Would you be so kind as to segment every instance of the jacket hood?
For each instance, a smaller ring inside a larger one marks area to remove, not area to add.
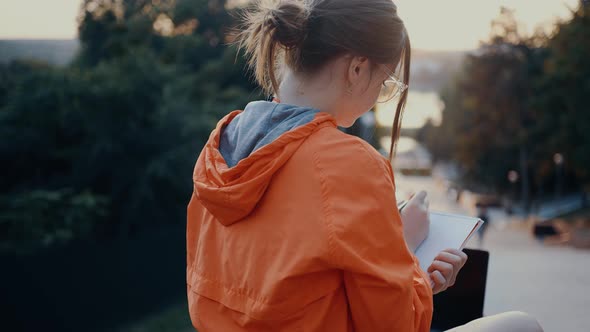
[[[275,172],[281,168],[308,136],[320,128],[327,126],[336,127],[336,121],[331,115],[315,109],[264,101],[256,101],[248,104],[243,111],[234,111],[220,120],[210,136],[198,159],[193,173],[194,193],[206,209],[223,225],[228,226],[248,216],[264,194]]]

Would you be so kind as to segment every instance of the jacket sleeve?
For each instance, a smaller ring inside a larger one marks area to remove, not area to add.
[[[355,148],[355,158],[344,165],[337,165],[329,158],[316,158],[322,192],[323,213],[328,236],[328,247],[331,265],[342,270],[352,321],[355,331],[429,331],[432,317],[432,291],[424,273],[420,268],[417,260],[409,250],[403,237],[401,218],[397,209],[392,171],[389,162],[374,153],[359,142]]]

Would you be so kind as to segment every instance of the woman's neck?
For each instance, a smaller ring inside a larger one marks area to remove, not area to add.
[[[314,77],[306,79],[300,75],[297,75],[290,70],[286,70],[283,74],[282,81],[279,88],[278,96],[281,103],[317,109],[321,111],[329,113],[336,117],[335,102],[335,95],[333,87],[322,78],[321,74]]]

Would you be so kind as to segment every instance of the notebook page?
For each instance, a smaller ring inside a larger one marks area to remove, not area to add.
[[[436,212],[430,212],[430,228],[428,236],[418,248],[415,254],[419,260],[421,268],[426,271],[440,251],[450,248],[462,249],[464,245],[467,241],[475,232],[483,222],[480,219],[466,216]]]

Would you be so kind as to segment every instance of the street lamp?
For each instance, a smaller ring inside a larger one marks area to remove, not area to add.
[[[518,180],[519,176],[518,172],[514,170],[510,170],[508,173],[508,180],[513,184]]]
[[[556,198],[557,198],[561,197],[563,184],[562,183],[562,178],[563,168],[564,158],[562,154],[560,153],[555,153],[553,157],[553,160],[555,164],[555,194]]]
[[[515,202],[517,197],[516,188],[516,182],[518,181],[519,177],[519,173],[515,170],[510,170],[507,175],[508,181],[511,183],[512,201],[509,205],[507,209],[508,214],[510,214],[513,212],[512,209],[513,202]]]

